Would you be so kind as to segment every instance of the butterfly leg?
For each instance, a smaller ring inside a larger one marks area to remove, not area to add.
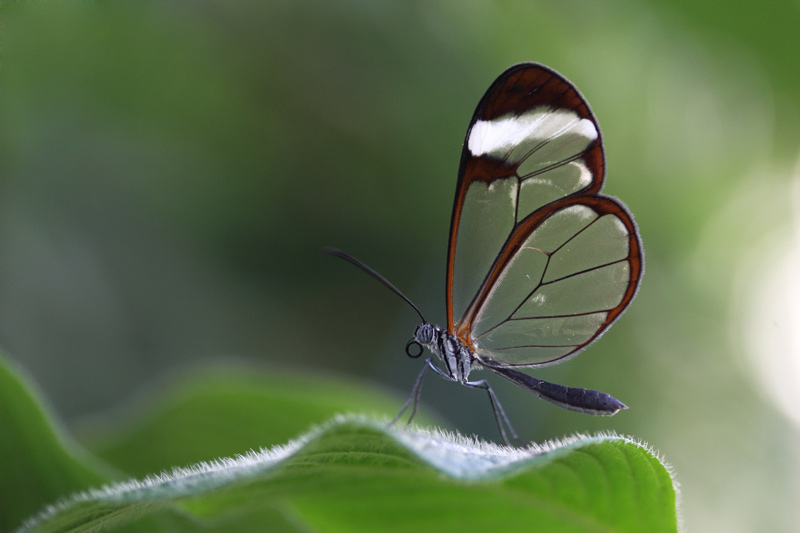
[[[488,393],[495,417],[499,430],[504,441],[509,446],[513,446],[506,435],[505,427],[507,427],[514,440],[518,442],[519,438],[492,388],[486,380],[469,382],[465,380],[464,385],[473,388],[484,389]]]
[[[422,384],[425,374],[429,367],[437,371],[440,370],[432,364],[431,358],[428,358],[426,361],[417,377],[410,396],[400,411],[396,416],[389,424],[390,427],[397,422],[412,403],[413,403],[412,411],[406,426],[408,428],[416,413],[418,408],[418,404],[421,393]]]

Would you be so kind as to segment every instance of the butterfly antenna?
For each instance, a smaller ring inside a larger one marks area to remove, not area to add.
[[[380,282],[399,296],[409,304],[418,314],[423,322],[423,323],[427,323],[427,321],[422,314],[418,307],[406,296],[388,280],[370,267],[353,257],[339,249],[331,247],[325,247],[322,252],[339,257],[355,265]]]

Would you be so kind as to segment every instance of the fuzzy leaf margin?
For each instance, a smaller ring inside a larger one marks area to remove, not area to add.
[[[530,529],[568,531],[676,531],[676,486],[669,470],[652,450],[630,438],[613,435],[581,436],[526,448],[507,448],[436,430],[401,430],[388,427],[385,422],[356,415],[339,416],[285,445],[182,468],[157,475],[80,492],[49,507],[23,525],[23,532],[94,531],[160,514],[176,514],[209,527],[229,528],[244,516],[263,514],[282,517],[290,530],[347,531],[439,531],[448,529],[493,531]]]

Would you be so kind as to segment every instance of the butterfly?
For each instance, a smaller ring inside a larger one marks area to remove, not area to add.
[[[429,352],[406,403],[391,424],[395,423],[413,405],[408,424],[416,414],[424,376],[429,369],[443,379],[487,392],[503,442],[510,445],[508,434],[519,439],[488,380],[470,380],[472,371],[483,367],[563,409],[595,415],[612,415],[628,407],[607,393],[550,383],[515,369],[548,366],[569,359],[598,338],[626,309],[637,293],[643,271],[643,250],[635,223],[626,207],[614,198],[600,194],[605,176],[605,157],[599,125],[586,100],[572,83],[549,67],[534,62],[512,65],[495,80],[478,104],[468,128],[462,154],[451,221],[446,269],[446,328],[429,323],[416,305],[381,274],[341,250],[330,248],[325,250],[354,264],[395,292],[416,310],[422,321],[405,347],[408,357],[419,358],[427,348]]]

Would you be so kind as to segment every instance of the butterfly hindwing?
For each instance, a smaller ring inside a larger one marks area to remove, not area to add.
[[[633,222],[625,209],[611,198],[600,196],[569,197],[531,215],[518,226],[488,276],[487,290],[482,291],[476,300],[475,311],[468,320],[471,341],[478,357],[489,357],[510,366],[535,366],[551,363],[573,354],[591,342],[614,321],[634,297],[641,273],[641,251]]]

